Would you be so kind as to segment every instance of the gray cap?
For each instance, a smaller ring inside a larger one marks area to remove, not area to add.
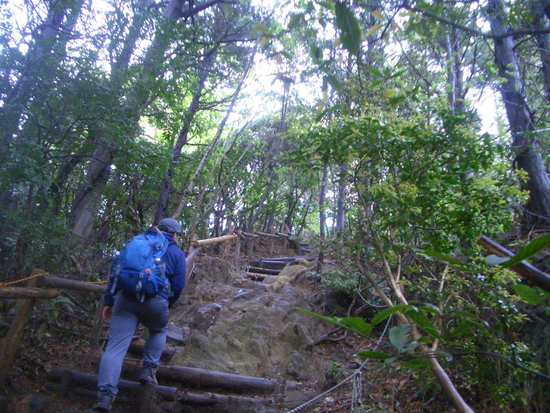
[[[164,218],[159,222],[158,227],[161,231],[180,234],[182,231],[182,227],[180,223],[176,220],[172,218]]]

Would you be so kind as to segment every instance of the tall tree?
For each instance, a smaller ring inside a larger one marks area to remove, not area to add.
[[[528,187],[530,194],[525,221],[531,225],[536,222],[548,223],[550,219],[550,179],[542,157],[541,147],[535,129],[535,125],[532,112],[523,93],[524,87],[516,54],[514,38],[507,23],[507,17],[502,0],[488,0],[488,15],[494,40],[494,55],[499,74],[504,80],[500,87],[512,135],[512,144],[515,155],[515,162],[518,168],[522,169],[528,174]]]

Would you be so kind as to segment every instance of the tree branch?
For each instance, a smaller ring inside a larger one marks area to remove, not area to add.
[[[421,8],[411,6],[405,3],[402,7],[412,12],[419,13],[427,17],[429,17],[438,21],[469,33],[475,36],[479,36],[484,38],[499,39],[511,36],[518,37],[527,35],[546,34],[550,33],[550,28],[536,30],[530,29],[509,30],[500,34],[495,34],[483,32],[480,30],[468,27],[436,14]]]

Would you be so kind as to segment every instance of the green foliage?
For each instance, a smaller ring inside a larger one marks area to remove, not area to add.
[[[540,304],[550,305],[550,292],[545,291],[538,287],[530,287],[522,284],[518,284],[513,287],[517,295],[525,302],[532,305],[542,305]]]
[[[337,270],[321,272],[321,282],[322,286],[338,293],[344,294],[350,297],[352,297],[356,294],[359,289],[360,283],[360,279],[359,274],[355,273],[347,273]]]
[[[347,50],[354,55],[358,55],[361,45],[361,29],[359,23],[352,10],[342,1],[336,0],[334,3],[334,10],[336,18],[336,25],[340,31],[340,38],[342,43]]]
[[[550,234],[546,234],[530,242],[526,245],[517,253],[507,261],[501,264],[505,267],[509,268],[534,255],[541,250],[550,246]]]

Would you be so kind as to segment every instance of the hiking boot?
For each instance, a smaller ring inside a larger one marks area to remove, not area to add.
[[[112,395],[99,393],[97,403],[93,406],[92,411],[93,412],[102,412],[100,413],[110,412],[114,398]]]
[[[156,378],[156,373],[157,369],[152,367],[143,367],[138,379],[140,383],[146,385],[146,384],[150,384],[157,385],[158,383],[157,376]]]

